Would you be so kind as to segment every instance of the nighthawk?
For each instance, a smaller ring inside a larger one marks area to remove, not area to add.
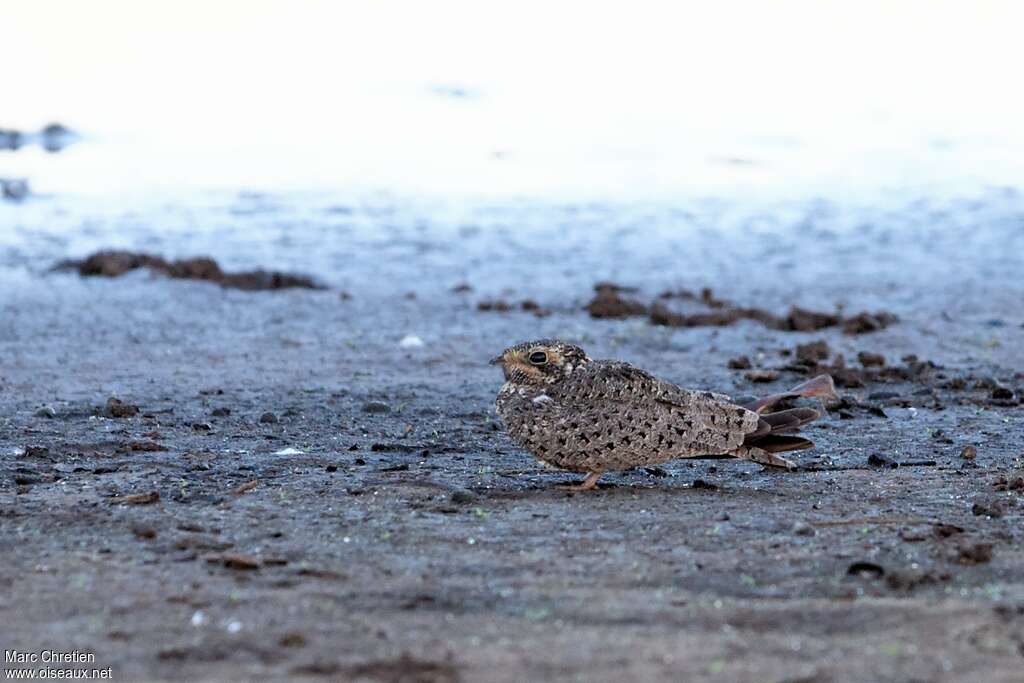
[[[791,469],[796,465],[777,453],[814,447],[812,441],[791,434],[821,416],[816,409],[801,407],[768,412],[782,401],[803,397],[836,398],[833,382],[829,375],[820,375],[788,391],[738,406],[723,394],[683,389],[624,362],[590,359],[580,347],[555,340],[537,340],[512,346],[490,362],[502,366],[506,380],[497,397],[497,410],[514,442],[531,452],[541,462],[565,470],[588,473],[585,479],[574,490],[592,489],[603,472],[654,465],[675,459],[714,456],[744,459],[771,466]]]

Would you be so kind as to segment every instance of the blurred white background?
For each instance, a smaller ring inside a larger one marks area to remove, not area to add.
[[[383,189],[420,194],[629,198],[737,192],[789,196],[837,196],[896,189],[912,191],[1018,183],[1024,175],[1024,91],[1022,87],[1024,2],[619,2],[338,2],[222,0],[164,2],[28,0],[4,3],[0,16],[0,53],[4,64],[0,126],[33,130],[57,120],[86,135],[87,141],[58,156],[36,150],[0,155],[0,175],[29,175],[36,189],[79,192],[209,188],[284,189]]]

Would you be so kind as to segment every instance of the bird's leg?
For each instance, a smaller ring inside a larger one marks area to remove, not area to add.
[[[587,476],[581,483],[573,485],[565,485],[557,487],[563,490],[578,492],[590,490],[596,488],[597,482],[602,473],[600,472],[590,472]]]

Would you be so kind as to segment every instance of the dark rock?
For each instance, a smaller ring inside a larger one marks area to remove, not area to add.
[[[811,525],[805,522],[797,522],[793,525],[792,532],[798,536],[816,536],[816,529]]]
[[[200,257],[169,262],[161,257],[145,253],[111,250],[97,252],[80,261],[60,264],[61,269],[69,265],[75,267],[82,276],[118,277],[138,268],[146,268],[172,278],[208,281],[224,287],[253,291],[292,288],[323,289],[320,285],[307,276],[271,271],[257,270],[226,274],[212,258]]]
[[[868,460],[868,464],[875,467],[884,467],[894,469],[899,467],[899,463],[889,457],[874,453],[869,455]]]
[[[487,300],[477,303],[477,309],[481,311],[487,311],[506,312],[512,310],[512,305],[506,301],[502,300]]]
[[[959,526],[945,523],[935,523],[932,528],[934,535],[939,538],[947,538],[954,535],[959,534],[964,532],[964,528]]]
[[[971,565],[981,564],[990,562],[993,556],[993,544],[979,542],[978,543],[964,544],[958,548],[958,556],[957,560],[960,564]]]
[[[885,328],[892,324],[898,322],[898,317],[888,312],[880,312],[872,314],[865,311],[843,321],[843,329],[844,333],[853,335],[874,332]]]
[[[772,382],[778,379],[779,375],[778,371],[767,369],[759,369],[746,372],[743,376],[749,381],[755,383],[765,383]]]
[[[391,409],[387,403],[380,401],[370,401],[363,405],[363,411],[369,413],[388,413]]]
[[[473,492],[467,489],[456,489],[451,492],[450,497],[450,501],[454,504],[462,505],[474,503],[479,500],[479,496]]]
[[[805,344],[801,344],[796,347],[796,358],[798,362],[814,365],[819,361],[826,360],[831,354],[831,350],[825,341],[820,340]]]
[[[219,407],[211,411],[211,416],[216,417],[226,417],[231,415],[231,409],[226,407]]]
[[[621,292],[626,290],[617,285],[606,283],[600,283],[594,287],[596,291],[595,297],[585,308],[593,318],[602,319],[619,319],[634,316],[641,316],[647,314],[649,308],[640,302],[622,297]]]
[[[139,411],[138,406],[125,403],[116,398],[112,397],[107,400],[104,412],[105,416],[113,418],[126,418],[138,415]]]
[[[882,354],[867,352],[858,352],[858,362],[865,367],[883,367],[886,363],[885,359]]]
[[[847,569],[847,575],[860,578],[873,579],[879,579],[885,575],[885,571],[882,566],[872,562],[864,561],[858,561],[851,564]]]
[[[977,498],[972,505],[972,513],[976,516],[985,516],[991,518],[1000,518],[1004,516],[1007,505],[1005,501],[995,498]]]
[[[274,424],[278,422],[277,416],[272,412],[267,411],[260,416],[259,421],[262,424]]]
[[[744,355],[731,359],[726,363],[729,369],[743,370],[752,368],[752,364],[748,356]]]

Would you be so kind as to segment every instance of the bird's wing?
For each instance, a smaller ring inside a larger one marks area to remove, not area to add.
[[[759,417],[753,412],[731,403],[726,396],[709,392],[689,391],[657,378],[627,363],[597,361],[580,368],[562,383],[566,402],[578,407],[580,421],[591,419],[597,424],[605,423],[613,415],[617,428],[637,435],[645,447],[669,449],[676,453],[675,457],[728,453],[742,444],[746,434],[756,431]]]

